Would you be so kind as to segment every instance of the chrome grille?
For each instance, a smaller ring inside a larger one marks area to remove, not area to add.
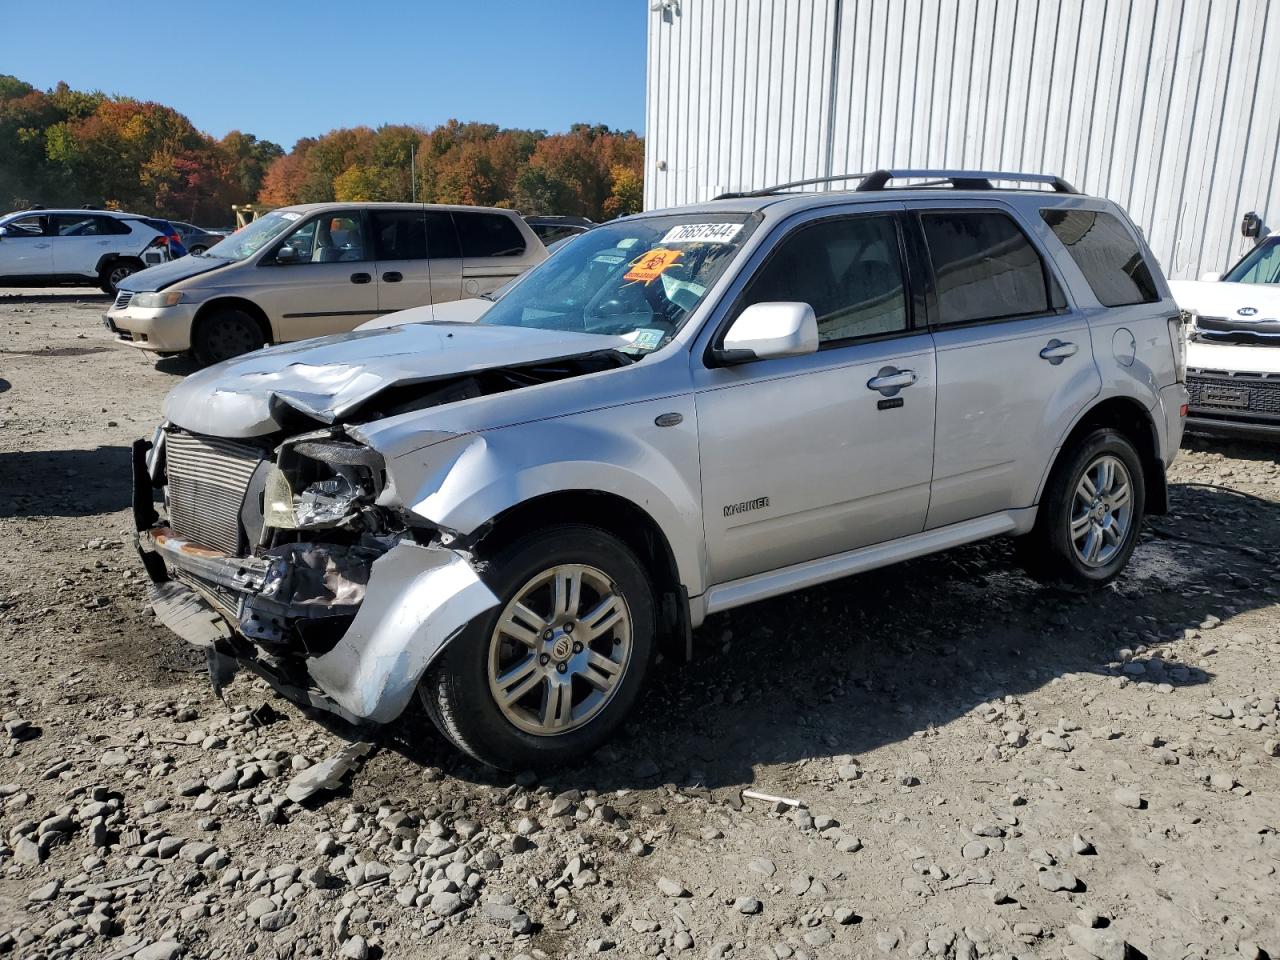
[[[183,538],[234,555],[240,551],[240,510],[252,476],[264,456],[263,451],[251,445],[223,439],[173,432],[166,434],[165,445],[168,508],[171,528]]]
[[[119,291],[114,304],[114,309],[123,309],[128,306],[133,297],[133,293],[129,291]]]

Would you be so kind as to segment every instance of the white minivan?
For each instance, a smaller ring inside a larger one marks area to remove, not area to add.
[[[285,207],[266,214],[203,253],[139,273],[125,282],[104,320],[120,342],[162,355],[190,350],[201,364],[212,364],[266,345],[350,331],[368,320],[411,307],[428,306],[487,294],[547,258],[542,242],[515,211],[496,208],[396,203],[324,203]]]

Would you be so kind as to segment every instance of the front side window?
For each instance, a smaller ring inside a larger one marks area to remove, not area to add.
[[[997,320],[1045,313],[1062,305],[1062,296],[1035,248],[1011,217],[1001,212],[986,210],[952,210],[920,212],[920,218],[934,271],[940,325]]]
[[[895,218],[889,215],[867,215],[829,220],[799,228],[782,240],[745,289],[743,306],[763,302],[803,302],[812,305],[817,319],[820,343],[834,343],[901,332],[908,327],[907,295],[904,281]]]
[[[1098,301],[1108,307],[1155,302],[1160,299],[1150,270],[1136,241],[1118,217],[1105,212],[1087,210],[1043,209],[1041,216],[1084,275]]]
[[[32,215],[6,221],[3,225],[6,229],[7,236],[11,238],[28,238],[48,235],[51,231],[49,215]]]
[[[461,242],[462,256],[468,258],[519,256],[525,252],[525,243],[523,235],[510,218],[499,214],[454,212],[453,216]]]
[[[360,214],[356,212],[341,212],[322,215],[305,222],[284,240],[281,248],[291,248],[293,252],[290,263],[327,263],[364,261],[366,247]]]
[[[676,333],[738,254],[758,221],[745,214],[691,213],[634,218],[604,225],[584,233],[524,276],[476,322],[482,324],[625,336],[629,353],[644,354],[660,348]]]
[[[1236,264],[1222,279],[1229,282],[1268,284],[1280,282],[1280,238],[1269,238],[1258,245]]]

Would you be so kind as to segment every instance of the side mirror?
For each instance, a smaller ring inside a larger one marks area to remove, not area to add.
[[[0,226],[0,240],[9,235],[9,231],[8,227]]]
[[[274,258],[277,263],[282,264],[289,264],[299,262],[300,258],[299,252],[293,247],[286,245],[277,250]]]
[[[1203,282],[1216,282],[1221,280],[1221,273],[1210,271],[1202,274],[1199,279]]]
[[[816,317],[811,305],[799,302],[763,302],[750,305],[735,319],[726,334],[722,346],[714,355],[721,364],[733,364],[775,358],[806,355],[818,351],[819,341]]]

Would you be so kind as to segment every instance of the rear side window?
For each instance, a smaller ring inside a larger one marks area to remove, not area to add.
[[[376,259],[380,261],[425,259],[427,255],[427,246],[425,225],[422,212],[374,210],[370,213],[375,241]]]
[[[820,343],[829,344],[903,332],[908,324],[907,302],[895,220],[892,216],[868,215],[829,220],[800,228],[784,238],[750,283],[744,295],[743,306],[763,302],[803,302],[811,305],[816,315]]]
[[[1119,218],[1106,212],[1086,210],[1043,209],[1041,215],[1083,274],[1100,303],[1109,307],[1155,302],[1160,299],[1151,271],[1134,238]]]
[[[993,210],[953,210],[949,211],[921,211],[920,218],[934,270],[940,323],[946,325],[1006,319],[1045,313],[1064,305],[1062,295],[1034,246],[1010,216]]]
[[[525,242],[522,234],[509,217],[499,214],[454,212],[453,216],[461,242],[463,258],[518,256],[525,252]]]

